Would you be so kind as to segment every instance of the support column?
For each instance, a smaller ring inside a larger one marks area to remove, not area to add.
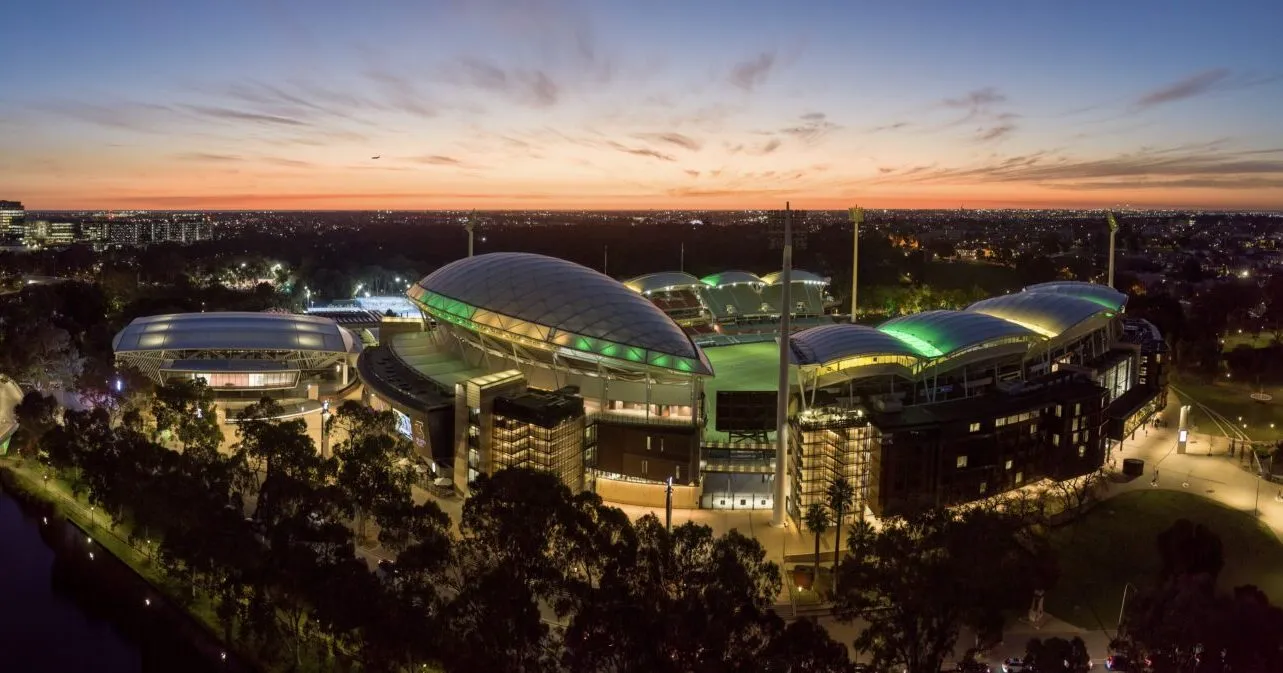
[[[341,379],[342,387],[346,387],[349,382],[349,364],[345,359],[341,364]]]
[[[777,411],[777,437],[773,511],[771,524],[774,528],[786,526],[787,466],[789,427],[788,419],[789,375],[789,347],[791,320],[791,276],[792,252],[791,209],[786,202],[783,249],[781,311],[779,342],[779,369]]]
[[[859,243],[858,239],[859,225],[863,222],[864,214],[862,207],[857,207],[849,209],[849,215],[853,230],[852,239],[853,248],[851,294],[851,314],[850,321],[853,325],[857,322],[858,298],[858,255]]]

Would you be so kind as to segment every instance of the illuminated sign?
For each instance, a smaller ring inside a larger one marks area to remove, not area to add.
[[[397,421],[397,431],[407,437],[412,439],[413,435],[411,421],[409,417],[400,411],[394,409],[391,411],[396,415]]]
[[[1187,442],[1188,436],[1188,430],[1183,429],[1179,431],[1179,442],[1183,443]]]

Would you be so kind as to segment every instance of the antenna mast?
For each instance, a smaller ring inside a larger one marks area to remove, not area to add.
[[[470,214],[466,222],[465,227],[468,237],[468,258],[474,256],[474,236],[476,220],[476,212],[474,209]]]
[[[783,227],[783,259],[780,282],[781,286],[779,349],[779,369],[776,428],[777,433],[776,462],[774,479],[773,508],[771,525],[778,528],[786,526],[787,470],[788,442],[789,433],[788,410],[790,388],[789,371],[790,359],[791,293],[792,239],[792,216],[791,205],[786,202]]]
[[[1115,265],[1116,235],[1118,228],[1117,222],[1112,212],[1107,212],[1107,222],[1109,229],[1109,241],[1108,262],[1107,283],[1109,287],[1113,288],[1115,284]]]
[[[851,292],[850,321],[853,325],[857,322],[858,274],[859,227],[864,220],[864,212],[862,207],[849,208],[849,217],[853,228],[852,240],[853,246],[852,269]]]

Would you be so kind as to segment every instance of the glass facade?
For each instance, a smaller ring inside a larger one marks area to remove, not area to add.
[[[862,511],[870,495],[873,456],[881,451],[879,431],[866,420],[860,411],[824,409],[807,411],[800,414],[793,428],[793,439],[790,510],[795,518],[800,518],[812,503],[827,504],[827,488],[842,476],[855,487],[856,497],[852,514]]]

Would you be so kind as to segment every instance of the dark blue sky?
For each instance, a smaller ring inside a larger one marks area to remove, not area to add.
[[[11,149],[0,158],[1,194],[43,207],[271,206],[388,207],[584,205],[657,207],[761,205],[788,198],[821,207],[856,200],[869,205],[1120,205],[1283,207],[1283,45],[1283,11],[1276,2],[779,2],[706,0],[635,2],[549,0],[164,2],[20,1],[6,12],[6,57],[0,61],[0,128]]]

